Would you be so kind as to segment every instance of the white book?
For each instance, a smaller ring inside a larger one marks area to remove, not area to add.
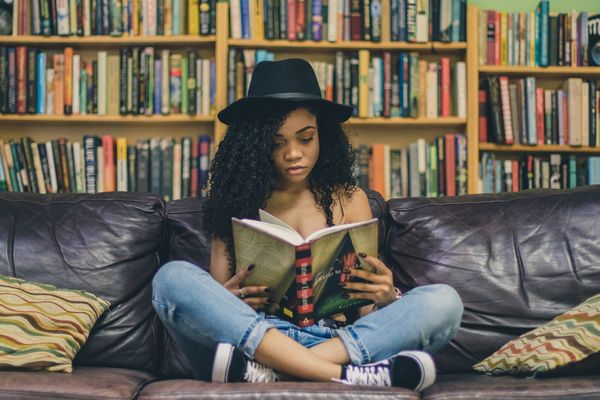
[[[580,106],[581,114],[581,146],[589,146],[589,82],[583,82],[581,86],[581,108]]]
[[[54,114],[55,89],[54,87],[55,83],[54,76],[54,69],[49,67],[46,71],[46,87],[47,91],[46,98],[46,114],[50,115]]]
[[[161,85],[161,113],[165,115],[170,114],[170,49],[162,49],[161,52],[162,74]]]
[[[328,14],[328,28],[327,37],[328,41],[333,42],[337,41],[338,29],[338,25],[337,27],[338,19],[338,13],[337,11],[339,7],[338,2],[341,2],[341,0],[329,0],[328,6],[330,11],[331,10]]]
[[[83,183],[83,179],[84,173],[83,174],[82,155],[82,148],[80,142],[73,142],[72,146],[73,158],[73,164],[75,176],[75,187],[77,193],[81,193],[85,192],[85,188]]]
[[[210,115],[210,98],[211,76],[211,59],[203,59],[202,62],[202,115]]]
[[[58,189],[56,173],[54,156],[53,149],[51,141],[45,142],[46,150],[46,155],[48,160],[50,180],[51,187],[52,193],[57,193]]]
[[[96,172],[96,193],[100,193],[104,192],[104,155],[102,146],[98,146],[96,152],[96,163],[97,167]]]
[[[85,156],[85,152],[82,145],[79,146],[81,147],[79,159],[80,169],[79,173],[80,175],[80,180],[81,190],[82,194],[87,192],[86,181],[86,175]]]
[[[13,16],[12,21],[12,35],[15,36],[18,34],[19,26],[18,22],[19,18]],[[14,16],[18,16],[19,14],[19,1],[17,0],[13,0],[13,6],[12,15]]]
[[[241,14],[241,0],[232,0],[229,2],[230,8],[230,26],[231,38],[236,39],[242,39]]]
[[[426,84],[426,118],[438,118],[438,66],[434,61],[428,64]]]
[[[568,144],[572,146],[581,146],[582,142],[581,124],[582,120],[581,111],[581,96],[582,78],[568,78],[563,85],[563,89],[567,98],[568,139]]]
[[[157,31],[157,0],[143,0],[142,3],[147,3],[147,19],[146,17],[147,24],[145,24],[146,32],[147,35],[156,35]]]
[[[505,160],[503,161],[504,167],[504,173],[505,177],[506,191],[508,192],[512,192],[512,160]]]
[[[137,4],[141,4],[141,24],[140,22],[141,35],[148,35],[149,30],[148,21],[149,20],[148,15],[149,1],[146,1],[143,0]]]
[[[99,51],[97,58],[98,72],[97,97],[98,95],[97,103],[98,111],[98,115],[106,115],[107,111],[107,95],[106,91],[107,87],[107,51]]]
[[[455,102],[456,106],[456,115],[461,118],[467,118],[466,83],[466,63],[463,61],[458,61],[455,66],[455,88],[456,98]]]
[[[127,137],[118,137],[116,141],[116,186],[116,190],[119,191],[126,192],[128,189],[128,170],[127,147]],[[125,150],[123,153],[123,149]]]
[[[62,36],[66,36],[70,35],[69,14],[69,0],[57,0],[57,31],[58,35]],[[17,1],[14,2],[17,3]]]
[[[416,42],[429,42],[429,2],[425,0],[417,0],[416,31]]]
[[[176,142],[173,147],[173,173],[172,178],[173,184],[172,188],[173,192],[173,200],[181,199],[181,173],[182,167],[181,163],[182,155],[182,146],[180,142]]]
[[[72,70],[73,74],[72,85],[72,112],[74,116],[80,114],[80,78],[81,74],[80,67],[80,54],[74,54],[72,58]]]
[[[195,79],[196,85],[196,109],[198,114],[203,115],[202,104],[203,100],[202,95],[202,59],[198,58],[196,60],[196,81]]]
[[[38,192],[42,194],[47,194],[46,186],[43,174],[38,146],[35,142],[30,143],[31,147],[35,173],[38,185]]]

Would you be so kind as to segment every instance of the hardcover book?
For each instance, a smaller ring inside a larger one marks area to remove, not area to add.
[[[317,231],[304,238],[290,226],[267,212],[260,210],[260,220],[242,219],[232,218],[236,266],[238,272],[252,263],[256,267],[241,285],[246,286],[267,286],[273,289],[273,303],[267,311],[293,321],[300,326],[308,326],[322,318],[369,304],[370,300],[358,299],[347,299],[342,296],[348,291],[341,286],[348,278],[344,271],[348,268],[358,268],[373,272],[374,268],[358,257],[358,253],[377,254],[377,236],[378,232],[377,219],[328,227]]]

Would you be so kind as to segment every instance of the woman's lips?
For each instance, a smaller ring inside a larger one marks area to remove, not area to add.
[[[305,167],[291,167],[286,170],[290,175],[297,175],[303,173],[305,169]]]

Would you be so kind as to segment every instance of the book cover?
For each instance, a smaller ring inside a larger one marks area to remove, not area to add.
[[[377,219],[329,227],[319,230],[304,238],[286,223],[260,209],[261,221],[232,218],[236,266],[237,272],[250,264],[256,265],[253,273],[243,282],[243,286],[265,285],[272,288],[274,303],[268,311],[293,320],[301,325],[309,324],[322,317],[354,308],[366,303],[342,298],[343,290],[338,283],[345,281],[344,266],[360,268],[373,271],[372,267],[357,257],[357,253],[377,254]],[[301,281],[302,287],[295,286],[296,281]],[[302,269],[302,279],[297,273]]]

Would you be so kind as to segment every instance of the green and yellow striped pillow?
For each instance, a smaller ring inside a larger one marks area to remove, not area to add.
[[[489,357],[473,366],[475,370],[495,375],[509,374],[514,375],[535,375],[539,373],[545,373],[583,360],[589,356],[600,351],[600,294],[597,294],[565,313],[558,316],[548,323],[537,328],[507,343],[497,351]]]
[[[72,360],[88,338],[89,333],[96,321],[110,307],[108,302],[88,292],[77,290],[60,289],[52,285],[29,282],[22,279],[0,275],[0,368],[13,368],[43,370],[62,372],[72,372]]]

